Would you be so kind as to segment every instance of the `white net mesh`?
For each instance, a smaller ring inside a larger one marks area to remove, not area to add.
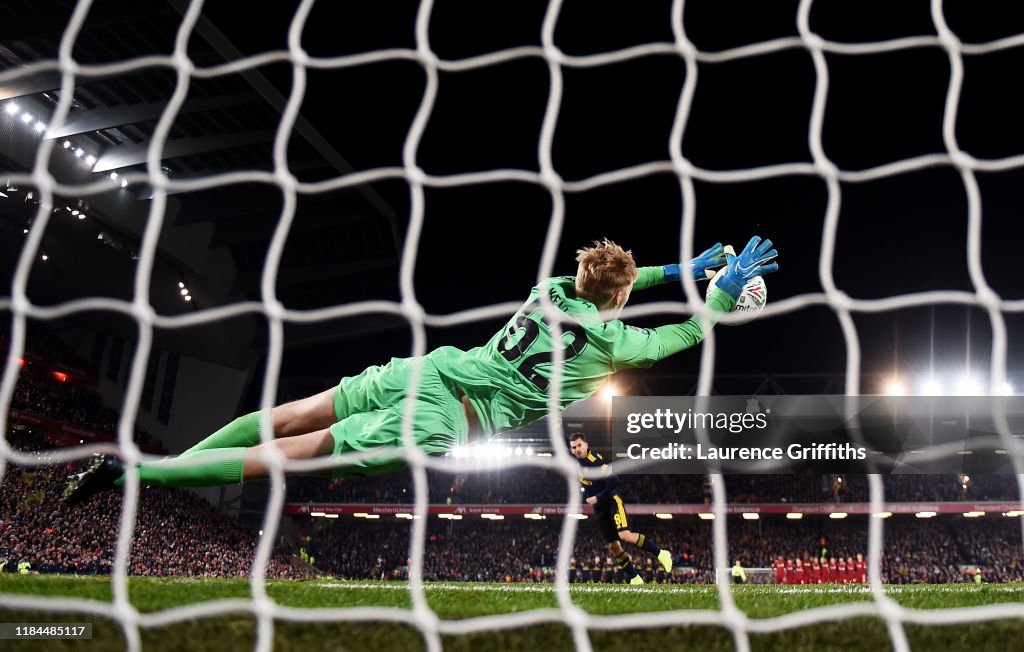
[[[434,3],[422,0],[417,12],[415,49],[389,49],[338,57],[312,57],[302,47],[302,33],[315,2],[302,0],[288,30],[288,48],[209,67],[196,67],[186,51],[203,4],[191,1],[178,30],[173,54],[127,60],[107,65],[81,65],[72,57],[75,41],[94,3],[80,0],[64,30],[58,58],[0,74],[0,84],[50,70],[61,74],[61,98],[51,125],[61,125],[69,114],[76,85],[82,80],[152,67],[174,71],[177,87],[158,120],[148,151],[146,174],[129,176],[130,183],[147,183],[155,190],[141,245],[132,301],[87,298],[47,307],[32,303],[25,291],[57,195],[89,195],[108,190],[108,181],[79,185],[60,184],[46,169],[56,141],[42,139],[30,174],[12,176],[12,182],[35,186],[42,199],[18,261],[9,298],[0,300],[0,308],[13,315],[10,350],[0,389],[0,430],[4,427],[18,372],[17,358],[24,349],[27,319],[53,319],[83,311],[100,310],[130,316],[139,328],[119,429],[118,450],[129,465],[144,459],[131,437],[155,328],[182,328],[248,314],[264,315],[269,327],[269,353],[263,375],[261,405],[273,406],[282,359],[284,324],[317,322],[371,312],[389,313],[406,319],[413,333],[413,356],[426,354],[426,328],[509,316],[519,305],[502,303],[446,315],[428,314],[417,300],[413,279],[424,215],[424,189],[508,181],[532,184],[550,193],[551,209],[538,279],[553,275],[568,195],[656,174],[675,174],[683,200],[679,260],[692,259],[696,212],[695,180],[725,184],[789,176],[820,178],[828,192],[818,269],[823,292],[792,297],[767,306],[763,319],[815,306],[828,306],[840,322],[846,350],[846,395],[860,393],[861,350],[852,315],[942,303],[976,307],[986,311],[992,327],[991,387],[1001,386],[1007,374],[1007,331],[1003,313],[1024,311],[1024,301],[1004,301],[988,285],[981,262],[982,207],[975,173],[1024,167],[1024,155],[985,160],[970,155],[958,145],[955,131],[966,57],[1024,46],[1024,34],[985,43],[964,44],[948,26],[940,0],[930,2],[935,35],[858,43],[829,42],[810,29],[811,0],[799,2],[798,35],[715,52],[700,51],[687,36],[683,0],[673,2],[670,21],[674,40],[585,56],[569,56],[560,50],[553,37],[563,3],[552,0],[545,11],[540,47],[518,47],[458,60],[443,60],[432,51],[428,32]],[[142,613],[129,601],[127,571],[140,488],[137,474],[128,474],[112,576],[113,602],[0,595],[0,606],[109,617],[121,624],[129,650],[140,649],[140,629],[241,612],[251,613],[257,620],[256,650],[271,649],[275,620],[302,622],[394,622],[415,626],[430,650],[442,649],[441,636],[492,631],[543,623],[566,624],[577,650],[592,649],[587,630],[615,630],[708,624],[729,629],[738,650],[750,650],[751,635],[864,616],[882,617],[895,650],[909,650],[905,624],[968,623],[1019,616],[1019,604],[921,611],[903,607],[884,592],[880,572],[884,520],[870,519],[868,552],[871,601],[845,603],[773,618],[753,619],[738,608],[729,582],[718,583],[720,610],[683,610],[604,616],[588,613],[573,602],[568,583],[568,565],[576,538],[577,519],[564,519],[557,561],[557,609],[444,621],[429,605],[422,576],[426,519],[414,520],[411,527],[409,581],[412,609],[352,608],[302,610],[280,606],[267,595],[265,575],[284,500],[283,471],[307,471],[374,456],[367,454],[299,464],[274,457],[270,496],[251,578],[251,599],[210,601],[154,613]],[[840,182],[858,183],[935,167],[952,166],[960,176],[967,199],[967,261],[974,292],[932,291],[872,300],[855,300],[837,288],[832,274],[841,200]],[[321,193],[389,179],[405,180],[412,194],[409,226],[401,261],[401,302],[362,302],[309,311],[289,310],[277,299],[275,281],[299,195]],[[191,192],[239,183],[270,184],[280,189],[285,202],[266,256],[261,279],[262,299],[173,317],[156,314],[150,302],[150,280],[169,191]],[[821,141],[830,74],[825,54],[876,54],[929,47],[945,52],[951,66],[941,129],[946,150],[856,171],[840,170],[827,156]],[[813,161],[722,171],[703,169],[688,161],[681,150],[701,65],[732,61],[789,50],[807,52],[816,76],[807,136]],[[653,161],[567,183],[551,161],[566,68],[596,68],[653,55],[679,57],[687,70],[668,141],[669,160]],[[287,149],[306,90],[308,70],[362,66],[383,61],[414,61],[426,73],[426,86],[402,148],[402,165],[357,172],[314,183],[300,182],[288,168]],[[520,59],[541,59],[548,68],[550,83],[537,151],[540,172],[511,169],[485,170],[441,176],[426,173],[417,162],[419,147],[438,97],[438,73],[477,70]],[[273,144],[273,172],[243,172],[172,181],[161,169],[163,147],[192,80],[232,74],[274,62],[288,63],[294,78]],[[427,515],[427,468],[472,471],[472,461],[430,459],[415,448],[407,418],[402,451],[413,473],[416,514]],[[567,452],[557,419],[549,430],[555,457],[508,461],[505,466],[524,463],[556,470],[565,475],[569,511],[580,510],[575,462]],[[697,285],[685,278],[686,302],[656,302],[626,310],[624,317],[703,312]],[[728,569],[724,484],[713,483],[714,567]],[[703,344],[698,395],[709,395],[714,372],[714,334]],[[9,463],[33,464],[35,457],[15,450],[0,438],[0,479]],[[77,460],[110,447],[89,446],[52,452],[51,461]],[[882,512],[884,496],[879,476],[870,477],[871,512]],[[1020,456],[1012,456],[1019,487],[1024,481]],[[559,330],[557,315],[550,303],[545,309],[553,329]],[[560,376],[556,371],[550,396],[559,394]],[[562,351],[554,351],[555,370],[562,361]],[[1005,420],[999,434],[1010,442]],[[271,432],[265,415],[262,433]]]

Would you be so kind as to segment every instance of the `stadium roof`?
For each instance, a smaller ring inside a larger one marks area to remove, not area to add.
[[[33,269],[28,293],[36,303],[50,304],[91,295],[131,299],[135,261],[154,190],[146,183],[124,183],[146,173],[146,154],[178,80],[170,67],[138,65],[112,74],[76,76],[71,110],[62,124],[49,124],[63,93],[59,70],[43,67],[25,75],[17,72],[58,56],[59,45],[76,3],[57,0],[13,3],[0,28],[0,64],[6,74],[0,88],[0,170],[5,198],[0,198],[0,223],[5,233],[3,278],[7,287],[24,235],[36,213],[40,193],[32,187],[10,183],[9,174],[30,172],[41,138],[54,141],[48,170],[60,184],[110,183],[102,193],[59,194],[42,243],[50,264]],[[282,192],[275,186],[256,183],[234,183],[192,192],[171,189],[151,286],[151,302],[159,314],[171,314],[260,297],[260,278],[268,244],[282,212]],[[354,190],[301,195],[277,278],[277,297],[289,308],[308,309],[374,297],[397,298],[397,263],[402,231],[393,208],[370,186]],[[258,67],[231,74],[190,78],[187,93],[161,150],[160,167],[171,180],[183,180],[234,172],[273,169],[272,148],[286,98]],[[171,54],[186,3],[141,3],[115,1],[94,3],[73,43],[72,56],[80,66],[98,66]],[[298,179],[315,180],[340,176],[352,169],[339,150],[301,115],[289,139],[288,168]],[[188,55],[196,67],[212,66],[244,56],[207,16],[201,17],[189,41]],[[212,348],[252,348],[259,340],[250,324]],[[187,283],[193,301],[184,302],[177,282]],[[362,328],[382,328],[386,322],[368,317]]]

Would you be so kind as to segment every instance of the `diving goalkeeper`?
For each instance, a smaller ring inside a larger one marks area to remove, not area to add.
[[[686,265],[636,268],[631,252],[606,239],[577,252],[578,275],[547,279],[534,288],[527,302],[486,345],[466,351],[446,345],[420,358],[392,359],[387,365],[371,367],[319,394],[271,409],[273,439],[261,444],[259,411],[239,417],[177,457],[139,464],[138,471],[142,486],[188,487],[226,485],[270,477],[269,466],[255,453],[273,447],[288,460],[302,460],[384,448],[379,456],[333,467],[332,477],[377,475],[405,467],[404,457],[395,450],[402,446],[402,420],[411,400],[415,444],[427,455],[442,455],[452,448],[524,426],[547,415],[549,386],[553,375],[553,348],[564,351],[559,401],[560,409],[591,396],[611,374],[623,369],[644,367],[701,342],[705,334],[699,317],[649,330],[625,325],[617,317],[633,291],[678,281],[683,272],[704,280],[707,270],[725,265],[727,269],[707,303],[716,312],[730,311],[748,279],[778,270],[771,241],[754,236],[737,257],[727,253],[720,243],[710,248]],[[97,456],[85,472],[71,477],[64,493],[65,502],[72,506],[101,491],[123,485],[125,464],[115,455]],[[563,318],[561,340],[554,340],[541,305],[541,295],[547,296]],[[421,378],[415,392],[409,392],[410,374],[418,363]]]

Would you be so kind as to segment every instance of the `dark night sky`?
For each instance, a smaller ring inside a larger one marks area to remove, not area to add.
[[[947,165],[864,183],[844,183],[834,272],[837,285],[854,298],[875,298],[934,289],[968,290],[965,190],[957,172]],[[426,220],[416,268],[416,296],[430,313],[440,314],[498,301],[523,299],[536,276],[551,207],[547,191],[529,184],[497,184],[426,190]],[[683,154],[698,167],[720,170],[811,160],[807,134],[815,76],[811,55],[799,48],[761,56],[699,66],[697,90],[683,141]],[[945,51],[931,47],[862,56],[827,55],[830,82],[823,136],[826,155],[843,170],[855,170],[944,150],[940,126],[950,70]],[[596,68],[563,68],[564,91],[553,149],[554,166],[565,180],[574,180],[642,162],[668,159],[669,134],[686,70],[680,57],[660,55]],[[428,173],[445,174],[497,168],[538,169],[537,146],[548,87],[546,62],[534,57],[467,72],[440,74],[439,92],[417,160]],[[753,182],[720,184],[697,181],[697,250],[718,239],[740,245],[754,232],[773,238],[780,251],[781,271],[768,279],[770,301],[821,290],[817,269],[827,194],[819,177],[788,176]],[[322,130],[357,169],[400,164],[402,144],[424,88],[425,75],[414,62],[394,62],[341,70],[311,71],[303,114]],[[678,256],[682,201],[676,177],[664,173],[568,196],[556,273],[573,273],[573,250],[592,239],[608,236],[633,249],[640,265],[673,262]],[[991,328],[984,312],[959,305],[855,316],[867,372],[922,366],[934,346],[939,367],[961,368],[966,357],[968,320],[972,366],[988,362]],[[718,370],[722,373],[835,372],[845,368],[844,346],[836,318],[826,308],[812,308],[735,329],[720,328]],[[1020,48],[967,58],[957,133],[961,148],[981,159],[1024,153],[1024,92],[1016,81],[1024,56]],[[519,45],[538,45],[546,3],[437,3],[430,18],[431,47],[440,58],[455,59]],[[398,3],[318,3],[307,25],[302,44],[312,56],[331,56],[387,47],[414,47],[415,2]],[[555,33],[556,44],[567,54],[581,55],[672,39],[669,2],[613,4],[565,2]],[[688,35],[701,50],[712,51],[796,34],[797,2],[705,2],[687,2],[684,18]],[[810,27],[826,39],[852,42],[934,34],[928,2],[815,2]],[[978,173],[984,208],[982,253],[987,280],[1004,298],[1019,298],[1012,250],[1004,246],[1019,233],[1022,172]],[[1024,23],[996,5],[973,11],[967,2],[946,2],[946,19],[965,42],[985,41],[1024,31]],[[211,3],[206,11],[246,53],[284,45],[288,11],[255,25],[217,19],[225,3]],[[490,322],[430,332],[430,346],[481,344],[499,324]],[[377,187],[402,215],[408,212],[408,188],[397,182]],[[655,368],[669,374],[694,373],[698,354],[690,352]],[[1019,316],[1007,314],[1012,364],[1020,359]],[[679,297],[676,287],[634,295],[634,302]],[[409,339],[403,331],[382,344],[403,355]],[[289,355],[298,368],[322,355],[319,350]],[[285,88],[290,81],[287,69],[266,72]],[[655,326],[665,318],[644,318],[638,322]]]
[[[967,270],[967,205],[964,187],[954,167],[940,166],[863,183],[844,183],[833,274],[839,288],[855,298],[876,298],[935,289],[972,290]],[[501,183],[426,190],[426,213],[415,275],[417,298],[429,313],[440,314],[498,302],[524,300],[535,282],[551,210],[550,194],[537,184]],[[801,48],[699,67],[697,89],[681,147],[686,158],[700,168],[720,171],[811,160],[808,126],[816,76],[810,54]],[[873,55],[828,55],[829,89],[823,133],[824,152],[842,170],[863,169],[915,156],[944,152],[941,125],[951,66],[944,49],[929,47]],[[687,69],[679,56],[658,55],[595,68],[563,68],[564,90],[553,147],[554,168],[567,181],[645,162],[668,160],[670,130]],[[539,170],[537,148],[549,84],[547,62],[535,56],[467,72],[441,72],[438,96],[416,157],[427,173],[440,175],[500,168]],[[827,195],[820,177],[796,175],[724,185],[696,180],[696,251],[718,240],[742,246],[753,233],[771,237],[779,247],[781,271],[767,278],[770,302],[820,290],[818,267]],[[425,88],[425,73],[414,61],[393,61],[345,69],[309,70],[302,113],[357,170],[400,165],[403,144]],[[567,196],[556,274],[574,273],[574,249],[606,235],[632,249],[640,266],[677,261],[682,204],[678,178],[663,173]],[[992,339],[986,313],[958,305],[855,315],[866,373],[924,366],[933,346],[940,366],[963,367],[969,345],[972,367],[987,364]],[[718,373],[843,372],[846,349],[834,314],[818,306],[738,328],[719,328]],[[966,58],[957,134],[961,148],[980,159],[1024,154],[1024,89],[1019,82],[1024,53],[1020,47]],[[452,60],[521,45],[539,45],[546,2],[460,3],[437,1],[430,20],[431,49],[442,59]],[[309,55],[327,57],[393,47],[414,48],[417,2],[322,2],[315,4],[301,41]],[[555,33],[555,43],[565,54],[582,55],[672,39],[669,2],[598,3],[576,0],[563,3]],[[704,52],[797,35],[797,1],[703,0],[687,2],[683,20],[689,38]],[[835,0],[813,3],[811,29],[829,40],[853,43],[935,33],[927,1]],[[1024,172],[977,173],[984,208],[982,254],[987,282],[1006,299],[1020,299],[1013,243],[1018,236]],[[288,350],[284,374],[346,375],[411,350],[406,328]],[[245,55],[283,48],[296,2],[265,3],[241,21],[237,2],[210,0],[203,11]],[[947,22],[964,42],[982,42],[1024,32],[1024,24],[1007,3],[943,3]],[[466,348],[483,343],[501,324],[496,320],[429,331],[429,348],[450,343]],[[386,181],[374,187],[407,220],[410,193],[404,181]],[[1024,319],[1008,312],[1011,378],[1024,350],[1019,335]],[[664,374],[695,374],[698,354],[691,351],[654,368]],[[292,80],[289,66],[277,64],[260,69],[287,95]],[[634,296],[633,303],[680,298],[679,288],[667,287]],[[398,276],[380,298],[398,299]],[[644,326],[666,322],[663,317],[634,320]]]

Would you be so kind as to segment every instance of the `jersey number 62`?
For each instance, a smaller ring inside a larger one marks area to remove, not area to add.
[[[552,350],[540,350],[528,355],[528,351],[540,336],[541,328],[541,321],[530,318],[536,314],[543,315],[538,298],[526,305],[517,316],[515,321],[508,327],[504,341],[499,341],[498,348],[501,356],[516,367],[514,368],[541,391],[547,391],[550,381],[539,373],[538,366],[552,364]],[[562,323],[562,349],[565,353],[564,363],[568,363],[580,355],[587,345],[587,333],[578,323],[568,321]],[[522,335],[516,342],[516,336],[522,331]],[[548,332],[548,326],[544,324],[544,330]],[[571,340],[566,341],[571,334]]]

